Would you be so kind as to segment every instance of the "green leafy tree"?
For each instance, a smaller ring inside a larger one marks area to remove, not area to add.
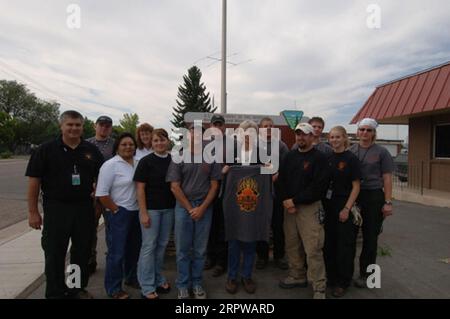
[[[96,132],[95,131],[95,123],[91,120],[89,118],[85,117],[84,119],[83,132],[83,137],[85,138],[89,138],[95,136]]]
[[[119,125],[118,129],[118,133],[128,132],[134,135],[136,131],[137,127],[139,123],[139,116],[135,113],[126,113],[123,115],[123,119],[119,120],[120,127]]]
[[[173,108],[174,112],[173,114],[174,118],[171,122],[176,128],[185,127],[184,116],[187,112],[214,112],[217,108],[211,105],[211,100],[208,93],[206,93],[206,87],[201,81],[202,74],[200,70],[197,66],[193,66],[188,70],[188,74],[183,76],[183,85],[178,86],[178,93],[177,95],[178,99],[176,100],[177,106]]]

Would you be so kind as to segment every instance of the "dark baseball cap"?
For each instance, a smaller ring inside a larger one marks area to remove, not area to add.
[[[100,116],[96,121],[96,123],[107,123],[112,124],[113,122],[111,118],[107,116],[103,115],[104,116]]]
[[[217,122],[219,122],[223,124],[225,123],[225,120],[223,116],[218,114],[214,114],[211,119],[210,123],[213,124]]]

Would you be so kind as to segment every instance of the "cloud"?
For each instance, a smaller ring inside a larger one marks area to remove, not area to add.
[[[165,1],[78,1],[81,8],[81,29],[70,30],[66,25],[67,7],[72,1],[0,1],[0,76],[25,82],[39,97],[60,100],[64,109],[76,108],[93,119],[102,114],[110,114],[116,122],[126,112],[137,112],[142,122],[147,121],[153,125],[169,128],[178,88],[187,69],[195,62],[203,71],[203,81],[215,99],[216,105],[220,104],[220,63],[206,56],[220,58],[221,28],[221,1],[200,0],[194,1],[171,0]],[[450,6],[447,0],[418,1],[375,1],[381,7],[381,29],[369,29],[366,24],[368,5],[374,1],[338,1],[258,0],[237,1],[229,0],[228,5],[228,52],[230,64],[227,70],[227,96],[229,112],[243,113],[277,114],[284,109],[302,108],[307,116],[322,115],[329,124],[347,124],[378,84],[450,60],[450,21],[447,16]]]

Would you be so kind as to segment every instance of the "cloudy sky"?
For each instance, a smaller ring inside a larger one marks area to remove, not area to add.
[[[133,0],[129,1],[71,0],[8,1],[0,0],[0,78],[17,80],[24,83],[39,97],[60,101],[62,110],[75,108],[93,120],[101,114],[107,114],[117,121],[124,113],[137,112],[142,122],[149,122],[155,126],[169,128],[178,88],[187,69],[195,64],[202,70],[204,83],[215,98],[216,105],[220,104],[220,63],[208,57],[220,58],[221,32],[221,0]],[[228,113],[276,114],[285,109],[302,109],[307,116],[319,115],[325,118],[328,127],[337,124],[347,124],[377,85],[394,79],[450,60],[450,2],[446,0],[325,1],[277,0],[228,0],[228,61],[238,65],[229,64],[227,71]],[[66,24],[71,14],[66,11],[71,3],[77,3],[81,10],[81,28],[70,29]],[[381,10],[381,28],[369,28],[367,22],[373,12],[366,12],[371,3],[376,3]],[[382,129],[381,136],[395,138],[397,129]],[[404,128],[399,130],[401,138],[407,134]]]

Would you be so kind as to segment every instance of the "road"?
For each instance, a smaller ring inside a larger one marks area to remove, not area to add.
[[[27,178],[24,176],[26,167],[28,160],[23,158],[16,159],[0,160],[0,230],[27,218],[27,205],[26,200],[27,182]]]

